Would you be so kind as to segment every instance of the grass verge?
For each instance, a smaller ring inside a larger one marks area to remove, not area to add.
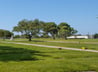
[[[98,71],[98,57],[97,55],[98,53],[84,52],[79,51],[63,50],[54,49],[42,47],[30,46],[22,45],[12,44],[0,43],[0,72],[72,72],[89,71]]]

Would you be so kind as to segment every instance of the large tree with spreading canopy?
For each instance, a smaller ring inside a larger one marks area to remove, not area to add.
[[[44,38],[44,34],[45,36],[49,36],[49,35],[54,39],[59,36],[60,38],[64,38],[67,39],[67,37],[76,33],[77,33],[77,30],[76,30],[67,23],[63,22],[57,25],[55,22],[48,22],[40,21],[37,19],[33,20],[29,20],[23,19],[25,20],[20,20],[22,21],[18,22],[18,25],[13,28],[13,31],[20,32],[21,32],[22,35],[26,35],[26,36],[29,40],[30,42],[32,38],[32,36],[37,36],[38,34],[42,34]]]
[[[13,28],[13,31],[20,32],[21,32],[22,35],[26,35],[26,36],[29,40],[30,42],[31,40],[33,35],[37,34],[38,32],[39,34],[39,29],[40,25],[39,27],[40,23],[38,19],[33,20],[29,20],[23,19],[25,20],[21,20],[18,24],[18,25]]]

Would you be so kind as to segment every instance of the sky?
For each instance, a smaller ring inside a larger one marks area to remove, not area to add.
[[[19,21],[23,20],[24,19],[31,20],[38,19],[42,21],[49,22],[55,22],[56,24],[60,24],[62,22],[67,22],[71,27],[75,28],[78,32],[78,34],[85,34],[83,35],[90,33],[88,34],[93,34],[98,33],[98,18],[95,17],[98,17],[98,0],[0,0],[0,29],[4,29],[12,31],[13,27],[17,25]]]

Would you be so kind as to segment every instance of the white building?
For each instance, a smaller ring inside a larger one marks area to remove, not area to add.
[[[67,37],[69,39],[86,39],[93,38],[93,37],[86,35],[76,35]]]

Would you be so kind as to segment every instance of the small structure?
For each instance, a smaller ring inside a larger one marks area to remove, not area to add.
[[[69,39],[92,39],[94,37],[90,35],[75,35],[67,37]]]

